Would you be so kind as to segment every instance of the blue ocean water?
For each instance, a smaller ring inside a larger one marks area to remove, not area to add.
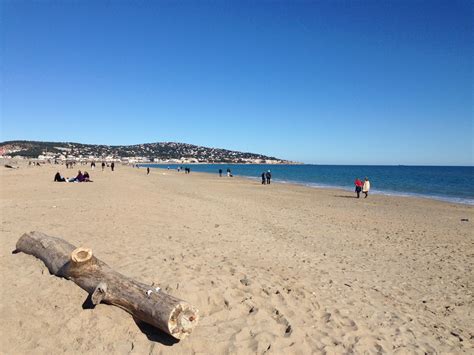
[[[371,192],[380,194],[397,195],[407,195],[431,198],[453,202],[474,205],[474,167],[404,166],[361,166],[339,165],[260,165],[212,164],[174,165],[144,164],[144,167],[169,169],[175,169],[179,166],[187,166],[193,171],[217,174],[219,169],[223,169],[225,175],[227,167],[231,169],[232,175],[259,179],[263,171],[271,170],[273,180],[277,182],[301,184],[314,187],[327,188],[341,188],[351,192],[355,189],[353,183],[356,177],[363,178],[368,177],[371,183]]]

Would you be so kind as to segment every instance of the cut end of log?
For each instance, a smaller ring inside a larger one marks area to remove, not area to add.
[[[199,319],[198,310],[189,304],[182,302],[175,307],[171,313],[168,324],[169,332],[171,335],[177,339],[183,339],[190,334],[194,328],[197,324]]]
[[[89,261],[92,257],[92,249],[80,247],[71,252],[71,259],[74,263],[79,264],[85,263],[85,262]]]

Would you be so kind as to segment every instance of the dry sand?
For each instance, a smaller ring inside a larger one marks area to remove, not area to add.
[[[57,167],[24,167],[17,170],[0,168],[1,188],[1,293],[0,352],[4,354],[107,353],[164,354],[275,353],[468,353],[473,351],[473,207],[422,199],[376,196],[358,200],[346,191],[314,189],[284,184],[261,186],[259,182],[194,173],[187,175],[173,171],[153,170],[148,177],[145,170],[118,166],[115,172],[88,169],[94,183],[52,183]],[[169,293],[188,301],[200,309],[201,322],[189,338],[176,343],[152,328],[137,325],[129,314],[116,307],[101,304],[94,309],[81,309],[87,293],[72,282],[50,275],[42,262],[29,255],[11,253],[23,232],[35,230],[62,237],[75,245],[91,247],[96,255],[119,272],[150,284],[154,282]],[[71,177],[76,170],[66,170],[62,165],[61,172]]]

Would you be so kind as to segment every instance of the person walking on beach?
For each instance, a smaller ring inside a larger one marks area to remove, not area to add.
[[[101,167],[102,167],[102,171],[104,171],[105,167],[105,162],[102,162]]]
[[[115,165],[113,161],[111,164],[111,170],[113,173]]]
[[[354,183],[355,185],[355,191],[357,194],[357,198],[360,198],[360,193],[362,190],[363,185],[362,181],[358,178],[357,177]]]
[[[365,198],[367,198],[370,188],[370,182],[368,178],[366,176],[363,186],[362,191],[365,195]]]
[[[222,169],[219,169],[219,177],[222,177]]]
[[[148,176],[150,172],[150,168],[148,167],[147,167],[147,174]]]
[[[271,180],[271,173],[269,169],[265,175],[266,175],[266,184],[270,184]]]
[[[261,182],[264,186],[266,183],[266,176],[265,172],[262,172],[261,177]]]

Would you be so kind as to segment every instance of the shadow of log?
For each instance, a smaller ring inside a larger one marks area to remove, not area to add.
[[[134,317],[134,320],[141,332],[147,336],[148,340],[159,343],[166,346],[172,346],[180,341],[170,335],[161,331],[158,329],[150,325],[139,320]]]
[[[95,305],[93,304],[91,295],[89,294],[82,305],[82,309],[86,310],[87,309],[94,309],[95,307]]]

